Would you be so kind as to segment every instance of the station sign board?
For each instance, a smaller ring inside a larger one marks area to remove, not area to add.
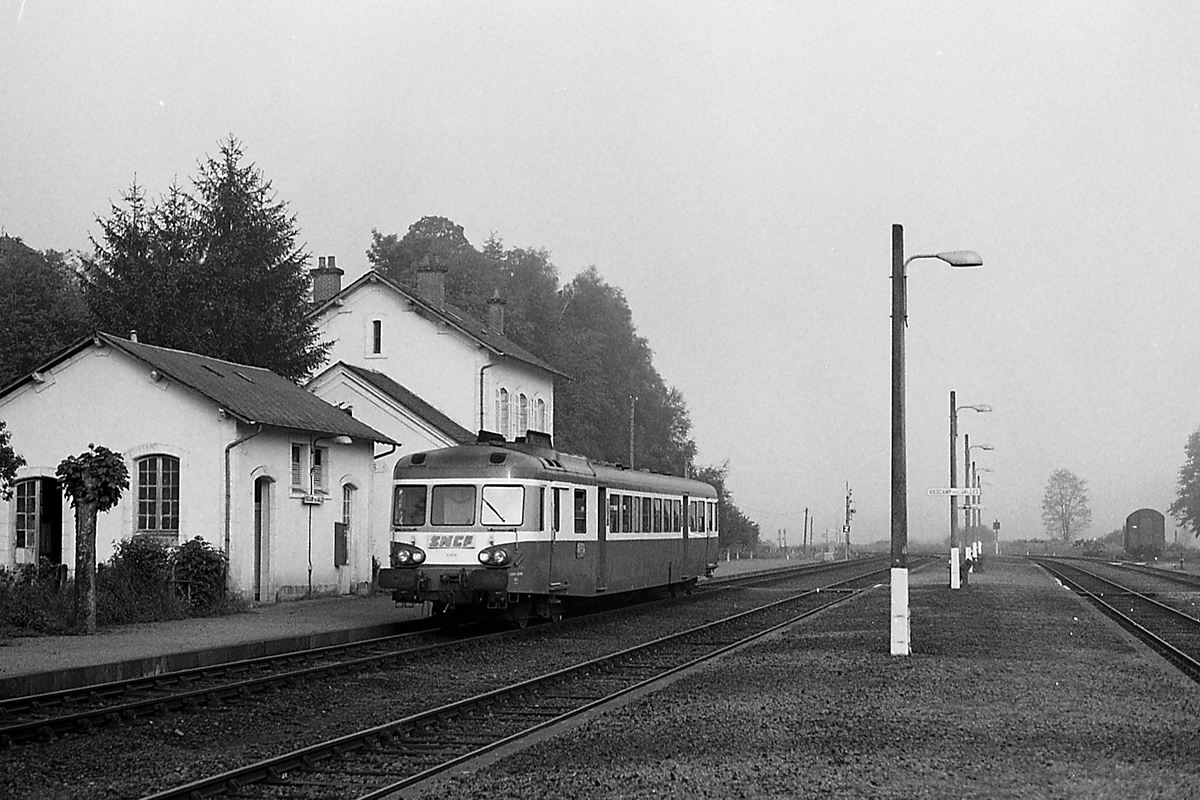
[[[981,488],[953,487],[951,488],[932,488],[928,489],[928,494],[934,496],[963,496],[976,497],[981,496]]]

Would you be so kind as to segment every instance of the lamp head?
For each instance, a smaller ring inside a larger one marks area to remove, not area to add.
[[[983,260],[981,256],[974,251],[968,250],[937,252],[936,257],[957,268],[973,268],[983,266]]]

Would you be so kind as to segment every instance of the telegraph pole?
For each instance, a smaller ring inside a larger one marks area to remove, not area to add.
[[[632,471],[634,467],[634,428],[636,396],[630,395],[629,398],[630,402],[629,411],[629,467]]]
[[[802,553],[807,554],[807,551],[809,543],[809,511],[808,507],[805,507],[804,512],[804,527],[802,537]]]
[[[851,522],[851,517],[855,512],[851,505],[852,501],[852,491],[849,486],[848,482],[846,482],[845,511],[845,521],[844,525],[846,556],[846,560],[850,560],[850,544]]]

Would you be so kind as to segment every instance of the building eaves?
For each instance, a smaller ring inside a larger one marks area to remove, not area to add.
[[[476,441],[476,434],[465,428],[408,389],[383,373],[341,362],[337,363],[341,367],[412,413],[426,423],[459,444],[467,444]]]
[[[449,304],[439,307],[411,288],[398,283],[374,270],[370,270],[311,311],[311,316],[317,316],[332,307],[343,305],[346,296],[375,281],[389,288],[431,316],[462,333],[498,356],[514,359],[536,367],[552,374],[570,380],[571,376],[559,370],[468,313]]]
[[[146,365],[164,379],[173,381],[206,398],[228,414],[244,422],[332,435],[347,435],[354,438],[390,444],[394,441],[287,379],[267,369],[234,363],[193,353],[134,342],[101,331],[80,340],[56,354],[39,368],[0,391],[1,397],[89,346],[109,346]]]

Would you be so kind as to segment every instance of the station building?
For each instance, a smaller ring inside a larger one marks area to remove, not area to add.
[[[374,540],[369,529],[372,503],[380,502],[371,493],[376,445],[393,446],[391,438],[271,371],[146,344],[100,332],[76,342],[25,377],[0,390],[0,417],[6,421],[14,448],[27,462],[18,472],[12,501],[0,504],[0,564],[11,568],[45,559],[74,568],[75,530],[73,511],[54,478],[58,463],[97,444],[124,455],[131,483],[118,505],[97,519],[97,561],[108,560],[119,541],[145,535],[172,546],[198,537],[229,554],[229,587],[248,598],[264,601],[352,592],[370,586]]]
[[[6,421],[15,451],[25,458],[10,503],[0,502],[0,567],[11,568],[45,559],[74,568],[74,518],[54,476],[58,463],[94,443],[124,454],[132,485],[117,506],[97,519],[97,560],[108,560],[120,540],[150,535],[171,546],[199,537],[230,555],[229,588],[259,602],[368,590],[376,567],[387,565],[391,525],[391,478],[396,461],[406,453],[475,441],[477,430],[496,431],[511,440],[531,430],[554,434],[554,381],[567,376],[504,336],[504,301],[493,298],[486,323],[445,302],[445,268],[429,264],[418,272],[418,287],[407,287],[371,270],[343,288],[334,256],[327,256],[313,270],[313,317],[321,340],[332,343],[327,363],[303,388],[267,370],[160,347],[99,332],[61,351],[36,371],[0,390],[0,418]]]

